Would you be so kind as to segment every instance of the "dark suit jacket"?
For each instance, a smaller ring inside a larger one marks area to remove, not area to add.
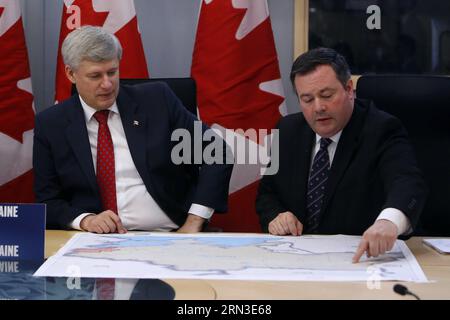
[[[398,119],[377,109],[368,103],[356,99],[354,110],[349,122],[342,132],[331,167],[323,204],[321,210],[318,234],[348,234],[361,235],[373,223],[384,208],[390,207],[399,209],[408,217],[414,229],[425,202],[427,191],[422,175],[416,164],[414,152],[408,140],[406,131]],[[311,156],[315,135],[301,112],[282,118],[278,125],[280,135],[279,172],[272,176],[264,176],[260,184],[256,203],[256,207],[263,230],[267,232],[269,223],[280,213],[286,211],[292,211],[303,224],[306,220],[306,200],[307,184],[311,161]]]
[[[171,160],[172,147],[180,142],[170,140],[173,129],[186,128],[194,138],[194,122],[196,118],[184,108],[172,91],[164,83],[148,83],[148,84],[120,87],[117,103],[132,159],[149,193],[172,220],[179,225],[184,224],[190,204],[195,203],[213,208],[218,212],[225,212],[227,208],[228,187],[233,165],[175,165]],[[68,224],[83,212],[99,213],[103,211],[93,163],[83,109],[78,96],[74,96],[60,104],[49,108],[38,114],[35,119],[33,162],[35,178],[35,192],[37,201],[47,204],[47,228],[68,228]],[[203,124],[203,131],[208,128]],[[139,121],[138,127],[133,123]]]

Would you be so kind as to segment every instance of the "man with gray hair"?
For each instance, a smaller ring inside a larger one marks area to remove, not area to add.
[[[78,94],[36,115],[33,157],[36,200],[47,205],[47,228],[60,229],[76,229],[99,233],[124,233],[128,230],[177,230],[181,232],[199,232],[214,212],[225,212],[227,208],[228,187],[233,165],[220,164],[176,165],[171,160],[171,133],[178,128],[188,130],[194,137],[194,123],[198,121],[194,115],[187,111],[167,85],[158,82],[129,86],[119,84],[119,65],[122,54],[122,48],[117,38],[99,27],[85,26],[70,33],[63,42],[62,49],[66,76],[77,88]],[[201,129],[207,130],[206,124]]]

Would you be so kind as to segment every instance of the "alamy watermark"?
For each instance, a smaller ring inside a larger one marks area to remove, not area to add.
[[[366,271],[369,275],[366,282],[366,285],[369,290],[380,290],[381,288],[382,273],[380,269],[375,266],[369,266],[366,270]]]
[[[370,15],[366,21],[366,25],[369,30],[380,30],[381,28],[381,10],[379,6],[377,5],[371,5],[367,8],[366,13]]]
[[[268,129],[251,129],[221,130],[217,128],[205,128],[201,121],[195,121],[193,133],[185,128],[179,128],[173,131],[171,137],[171,141],[177,142],[173,147],[171,153],[171,160],[175,165],[186,164],[243,164],[254,165],[256,164],[261,166],[260,175],[273,175],[278,172],[279,164],[279,133],[278,129],[273,129],[269,131]]]
[[[66,281],[66,285],[69,290],[80,290],[81,288],[81,268],[75,265],[71,265],[66,268],[66,273],[68,276]]]

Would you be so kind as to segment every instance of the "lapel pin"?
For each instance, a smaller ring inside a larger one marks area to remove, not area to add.
[[[139,126],[139,121],[135,120],[133,122],[133,126]]]

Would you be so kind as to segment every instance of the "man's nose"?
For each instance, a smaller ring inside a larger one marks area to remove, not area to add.
[[[107,76],[109,75],[105,75],[102,80],[101,87],[105,89],[107,89],[111,88],[112,84],[112,83],[111,79]]]
[[[323,101],[319,98],[315,98],[314,101],[314,106],[313,104],[314,110],[315,112],[320,113],[324,112],[326,109],[326,107]]]

